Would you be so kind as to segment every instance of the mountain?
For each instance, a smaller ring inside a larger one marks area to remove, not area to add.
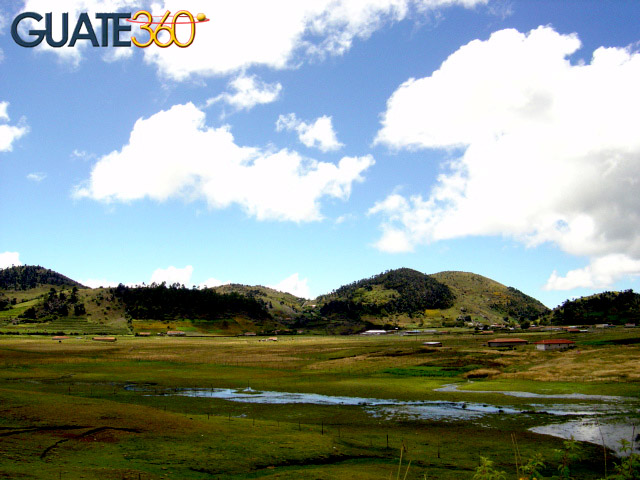
[[[343,286],[312,301],[266,287],[233,284],[204,289],[188,289],[180,285],[160,285],[90,289],[59,273],[37,266],[22,266],[0,270],[0,332],[43,333],[133,333],[143,331],[158,333],[175,330],[204,334],[226,334],[292,332],[341,334],[356,333],[368,328],[443,326],[461,325],[471,320],[486,324],[511,320],[524,320],[537,318],[550,312],[542,303],[517,290],[476,274],[463,272],[442,272],[429,275],[407,268],[387,271]],[[559,315],[567,315],[572,307],[568,306]]]
[[[448,286],[455,295],[455,300],[451,308],[445,309],[438,312],[440,316],[448,319],[461,317],[467,320],[476,320],[482,323],[503,322],[505,317],[516,321],[539,318],[549,313],[550,309],[534,298],[527,295],[512,287],[508,287],[491,279],[474,273],[455,271],[445,271],[430,275],[431,277]]]
[[[330,294],[319,297],[318,302],[322,315],[345,315],[356,320],[364,316],[385,317],[391,315],[409,315],[420,314],[427,309],[443,309],[450,308],[454,303],[455,295],[449,287],[436,279],[415,270],[403,268],[386,272],[342,286]]]
[[[635,323],[640,322],[640,295],[630,290],[619,292],[609,291],[573,300],[567,300],[560,306],[555,308],[551,316],[552,323],[561,325],[584,324],[590,325],[600,323],[616,324]]]
[[[32,289],[42,285],[63,286],[86,288],[82,284],[52,270],[44,268],[40,266],[14,266],[0,270],[0,289],[5,290],[23,290]]]
[[[240,294],[256,300],[262,303],[273,318],[285,322],[291,322],[303,311],[304,307],[312,303],[308,300],[301,298],[289,293],[276,290],[272,288],[261,286],[251,286],[239,284],[228,284],[219,286],[213,288],[216,292],[225,294],[234,293]]]

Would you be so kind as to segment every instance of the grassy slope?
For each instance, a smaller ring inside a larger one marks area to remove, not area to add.
[[[107,289],[91,289],[85,288],[77,290],[79,301],[85,305],[86,315],[76,318],[73,314],[53,320],[37,323],[21,323],[14,325],[11,321],[31,306],[35,306],[48,292],[51,288],[55,288],[57,292],[63,291],[70,295],[72,287],[68,286],[41,285],[36,288],[16,291],[12,290],[1,291],[9,298],[17,298],[18,303],[11,308],[0,312],[0,332],[42,332],[55,333],[59,332],[87,334],[106,333],[123,334],[129,332],[125,318],[123,306],[113,299]]]
[[[452,271],[446,271],[430,275],[448,286],[456,294],[455,306],[445,310],[430,311],[429,315],[434,318],[454,320],[460,315],[470,315],[473,320],[485,323],[503,322],[503,317],[508,316],[490,307],[496,303],[516,302],[523,301],[512,294],[506,286],[486,277],[472,273]],[[543,311],[549,310],[542,304],[531,297],[530,303]]]

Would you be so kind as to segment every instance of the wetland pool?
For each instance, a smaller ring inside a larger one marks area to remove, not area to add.
[[[634,453],[639,451],[634,437],[640,430],[633,427],[637,419],[627,417],[638,413],[638,403],[636,399],[600,395],[560,394],[547,395],[524,392],[498,392],[457,390],[457,384],[442,387],[439,391],[465,393],[497,393],[520,398],[531,398],[533,402],[525,405],[505,406],[469,401],[404,401],[364,397],[336,396],[308,393],[255,390],[251,388],[189,388],[166,391],[161,395],[174,395],[244,403],[281,405],[288,404],[303,404],[359,407],[372,417],[396,420],[462,421],[477,420],[490,415],[508,415],[525,416],[529,419],[539,415],[542,425],[529,428],[533,432],[568,439],[572,437],[577,440],[598,444],[604,444],[619,455],[623,454],[620,448],[620,439],[634,441]],[[558,403],[548,402],[559,399],[576,401],[569,403]]]

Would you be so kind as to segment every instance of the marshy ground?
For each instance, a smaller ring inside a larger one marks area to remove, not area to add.
[[[597,421],[637,422],[640,396],[640,361],[639,330],[622,328],[577,335],[578,348],[564,352],[538,352],[530,344],[513,350],[488,349],[485,337],[463,333],[438,337],[444,348],[423,348],[422,342],[437,337],[360,337],[279,337],[278,342],[259,342],[257,338],[215,338],[119,337],[116,343],[102,344],[86,338],[71,338],[60,343],[48,337],[0,337],[0,478],[172,479],[238,479],[261,478],[298,479],[385,479],[396,476],[401,448],[404,466],[412,461],[406,479],[450,479],[471,478],[481,456],[488,457],[511,478],[516,478],[514,440],[522,459],[541,452],[546,461],[545,478],[556,475],[562,439],[529,431],[530,427],[576,420],[579,416],[550,414],[554,407],[570,412],[577,404]],[[184,395],[185,388],[207,393],[221,389],[300,393],[382,400],[384,407],[339,403],[238,401],[213,395]],[[604,476],[603,446],[584,443],[571,471],[575,478],[596,479]],[[422,405],[433,400],[460,410],[460,416],[416,415],[416,408],[387,408],[396,404]],[[518,391],[549,395],[576,393],[625,397],[620,402],[591,399],[514,397],[499,392]],[[474,405],[491,407],[493,413],[471,415]],[[616,460],[609,451],[607,458],[609,470]],[[448,384],[460,384],[456,389],[438,390]],[[524,334],[532,342],[543,334]]]

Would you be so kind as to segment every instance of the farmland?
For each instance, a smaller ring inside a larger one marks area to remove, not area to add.
[[[614,415],[628,422],[637,423],[640,376],[635,367],[640,359],[637,330],[618,328],[573,336],[579,347],[565,352],[541,352],[528,345],[514,349],[488,349],[485,336],[466,333],[434,336],[280,336],[277,342],[261,342],[259,337],[119,337],[115,344],[92,342],[89,337],[74,337],[58,342],[48,337],[0,336],[1,389],[0,393],[0,475],[9,478],[71,478],[104,479],[215,478],[348,479],[395,478],[402,453],[402,476],[411,460],[406,479],[439,478],[471,478],[482,456],[489,458],[511,478],[516,478],[515,441],[522,460],[540,452],[545,458],[545,479],[557,474],[563,439],[531,433],[527,428],[561,420],[545,411],[576,403],[569,398],[535,399],[538,412],[532,412],[532,399],[503,395],[508,390],[546,394],[594,394],[626,397]],[[378,409],[349,404],[244,402],[215,397],[218,388],[251,392],[290,392],[384,400],[386,405]],[[602,446],[582,443],[579,457],[571,466],[575,478],[603,478],[605,467]],[[459,417],[415,414],[414,410],[428,401],[460,409]],[[492,406],[501,413],[474,415],[474,405]],[[444,348],[422,348],[423,340],[443,340]],[[584,408],[598,409],[601,401],[582,400]],[[531,342],[549,334],[523,334]],[[196,389],[200,396],[181,395],[183,389]],[[395,412],[388,404],[411,405]],[[615,458],[608,452],[608,468],[611,473]],[[437,390],[449,384],[459,384],[455,390]]]

